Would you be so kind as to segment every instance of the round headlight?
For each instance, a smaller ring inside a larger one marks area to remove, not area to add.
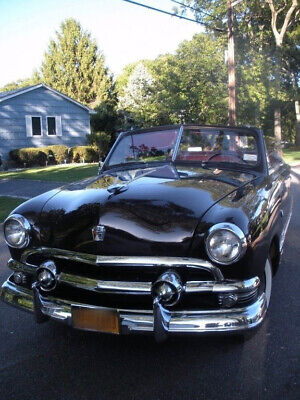
[[[19,248],[23,248],[29,245],[30,239],[30,234],[31,226],[26,218],[18,214],[13,214],[6,219],[4,223],[4,237],[6,242],[10,247]]]
[[[230,223],[221,223],[215,225],[209,229],[208,235],[206,239],[206,250],[208,255],[211,260],[215,262],[223,265],[227,265],[233,263],[237,261],[242,257],[246,250],[247,244],[246,238],[242,230],[235,225]]]

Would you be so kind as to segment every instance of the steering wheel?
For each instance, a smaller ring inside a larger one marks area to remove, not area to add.
[[[240,157],[238,154],[234,153],[227,152],[227,153],[222,152],[218,151],[210,156],[206,161],[206,162],[212,160],[214,157],[219,156],[228,156],[234,159],[240,160],[238,161],[240,162],[241,160],[244,164],[248,164],[247,163],[242,157],[242,154]]]

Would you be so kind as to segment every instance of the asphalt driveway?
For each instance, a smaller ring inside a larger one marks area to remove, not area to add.
[[[17,179],[0,179],[0,196],[10,196],[23,198],[28,199],[38,195],[66,184],[66,182],[41,181],[37,180]]]
[[[17,399],[24,400],[43,399],[47,400],[106,399],[170,400],[174,399],[207,400],[224,399],[263,400],[295,400],[300,398],[299,383],[299,339],[300,319],[299,306],[300,210],[300,176],[293,175],[294,212],[286,239],[281,266],[274,280],[271,304],[264,324],[254,337],[245,343],[232,337],[209,338],[193,337],[172,338],[158,346],[151,337],[143,336],[120,337],[77,331],[53,322],[36,326],[32,315],[20,311],[0,302],[0,398],[12,400]],[[9,255],[0,232],[0,282],[4,280],[9,272],[5,265]]]

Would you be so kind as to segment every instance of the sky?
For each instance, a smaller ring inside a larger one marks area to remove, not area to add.
[[[201,32],[202,28],[198,24],[162,14],[119,0],[0,0],[0,87],[12,81],[30,77],[35,69],[39,68],[50,39],[55,37],[55,33],[64,19],[72,17],[79,21],[84,29],[90,32],[92,36],[97,42],[99,49],[104,53],[107,67],[117,76],[126,64],[142,59],[152,59],[161,54],[174,52],[182,40],[190,40],[194,34]],[[139,2],[170,11],[175,4],[170,0],[135,0]]]

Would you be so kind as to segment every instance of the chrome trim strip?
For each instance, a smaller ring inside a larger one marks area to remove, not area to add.
[[[107,281],[87,278],[80,276],[70,275],[72,274],[61,273],[58,278],[60,282],[67,284],[71,286],[88,290],[95,291],[110,293],[137,294],[151,294],[152,282],[139,282],[117,281]]]
[[[92,291],[111,293],[134,294],[140,294],[151,295],[152,287],[152,282],[117,281],[109,281],[89,278],[82,276],[61,272],[57,277],[58,282],[66,284],[74,287]],[[239,293],[252,292],[258,288],[260,281],[258,277],[254,277],[244,281],[223,280],[213,281],[187,281],[183,288],[186,293]],[[12,259],[8,260],[8,267],[14,271],[19,271],[35,275],[39,266],[21,263]]]
[[[215,280],[221,281],[225,279],[220,269],[209,262],[204,260],[186,257],[156,257],[134,256],[103,256],[87,254],[52,248],[41,247],[40,248],[25,250],[21,257],[21,262],[26,264],[28,257],[35,254],[41,254],[48,257],[55,257],[61,259],[72,260],[76,262],[80,262],[92,265],[111,266],[111,265],[118,266],[133,266],[140,267],[138,266],[151,267],[162,267],[173,268],[185,266],[188,268],[197,268],[208,271],[213,275]]]
[[[101,168],[98,169],[98,175],[100,175],[102,171],[104,171],[106,170],[106,166],[108,163],[110,159],[112,154],[114,151],[116,147],[119,143],[120,141],[123,137],[125,133],[126,132],[120,132],[109,152],[105,158],[105,159]]]
[[[228,281],[224,280],[223,282],[219,282],[207,281],[206,282],[200,281],[188,281],[185,286],[185,292],[188,293],[204,292],[223,293],[241,293],[245,292],[252,291],[258,288],[260,281],[258,277],[256,277],[243,281]]]
[[[8,263],[7,264],[8,268],[9,268],[14,271],[21,271],[25,273],[31,274],[35,274],[38,268],[39,267],[34,265],[28,264],[24,264],[26,263],[19,262],[13,259],[9,259]]]
[[[176,159],[178,153],[181,140],[184,128],[183,124],[182,126],[181,124],[179,131],[177,139],[175,144],[173,153],[172,157],[172,161],[173,163]]]
[[[211,333],[239,331],[253,328],[259,325],[263,321],[267,308],[266,294],[262,294],[254,303],[249,306],[229,309],[206,310],[200,311],[166,311],[169,317],[168,332],[179,333]],[[148,310],[132,310],[114,309],[119,315],[122,333],[139,332],[153,332],[153,312]],[[72,306],[78,306],[96,309],[107,309],[103,307],[90,306],[86,304],[72,303],[64,300],[47,297],[47,300],[41,298],[42,310],[43,314],[53,319],[72,325]],[[1,290],[0,297],[3,301],[20,309],[34,312],[33,297],[32,291],[16,285],[8,280],[3,285]]]

